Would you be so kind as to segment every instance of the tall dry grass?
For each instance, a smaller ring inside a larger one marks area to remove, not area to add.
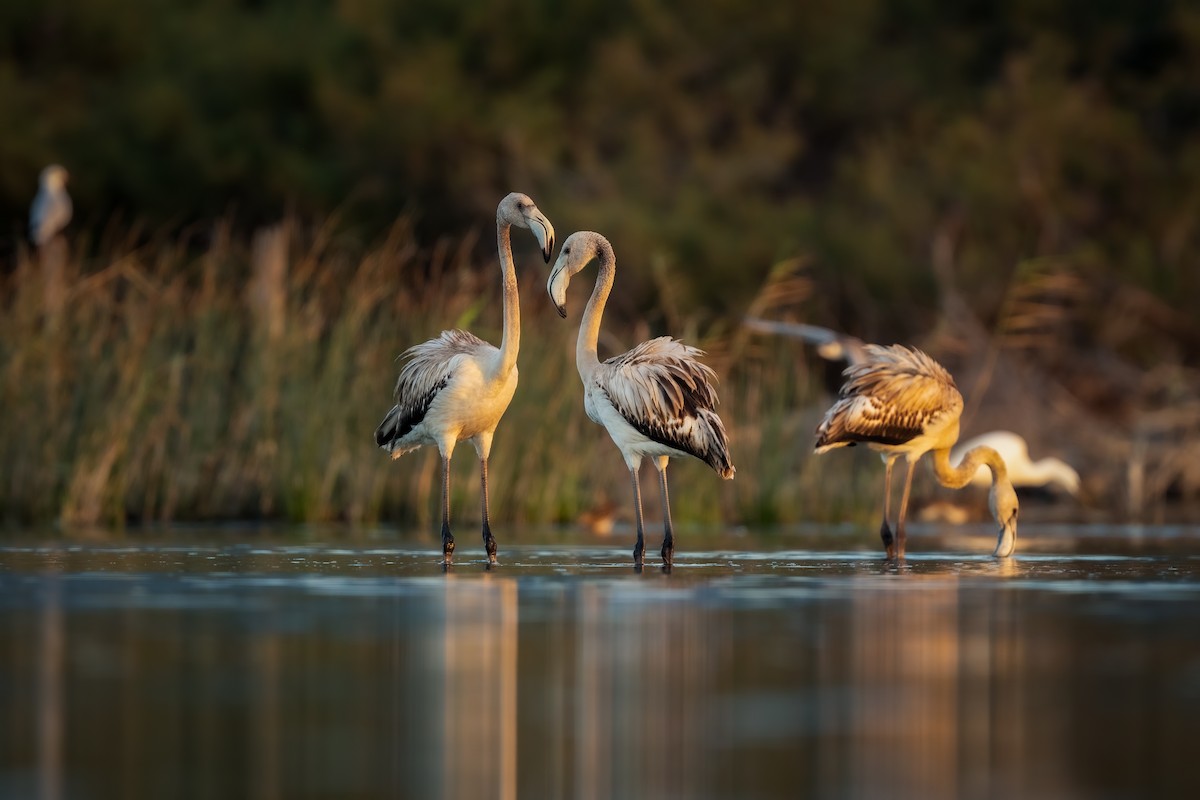
[[[5,467],[0,502],[5,523],[122,524],[128,521],[259,519],[431,525],[437,506],[437,453],[429,448],[392,462],[373,444],[373,429],[390,405],[398,353],[448,327],[464,327],[497,343],[501,325],[497,265],[473,260],[476,235],[422,251],[403,220],[382,241],[364,250],[338,241],[331,226],[313,228],[288,221],[242,242],[220,225],[199,246],[194,238],[104,244],[101,256],[83,256],[60,240],[39,256],[22,250],[0,286],[0,457]],[[862,458],[811,459],[811,432],[827,397],[799,347],[753,339],[735,330],[705,329],[676,303],[664,278],[662,301],[676,333],[711,352],[710,361],[722,377],[722,415],[730,430],[738,478],[724,483],[697,462],[672,466],[673,511],[678,522],[749,524],[869,517],[878,485],[877,470],[858,470]],[[572,354],[583,288],[569,323],[557,319],[544,295],[545,268],[531,247],[517,242],[523,318],[519,389],[495,439],[489,476],[494,519],[526,523],[566,522],[609,502],[624,515],[630,495],[624,464],[603,430],[586,419]],[[469,444],[457,450],[453,473],[453,514],[459,529],[479,522],[477,462]],[[607,320],[604,346],[628,347],[652,331],[614,313]],[[786,276],[765,289],[767,304],[804,289]],[[659,513],[650,470],[644,477],[647,515]]]

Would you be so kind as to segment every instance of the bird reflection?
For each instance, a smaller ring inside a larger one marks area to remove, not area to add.
[[[485,581],[457,581],[447,585],[443,604],[444,624],[434,636],[440,640],[440,667],[443,675],[440,785],[442,797],[496,798],[506,800],[516,797],[517,707],[517,664],[518,588],[515,580],[488,575]]]

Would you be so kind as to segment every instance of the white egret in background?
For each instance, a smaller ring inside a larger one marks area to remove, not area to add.
[[[66,188],[69,175],[66,169],[56,164],[45,167],[40,174],[39,189],[31,205],[29,234],[32,241],[39,249],[65,229],[72,217],[73,205]]]

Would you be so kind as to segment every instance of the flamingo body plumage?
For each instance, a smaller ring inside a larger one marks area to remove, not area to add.
[[[448,447],[459,441],[470,440],[480,450],[482,437],[494,431],[514,395],[518,381],[518,371],[515,367],[502,376],[497,373],[501,350],[466,331],[450,330],[433,339],[410,348],[403,356],[405,362],[397,382],[394,395],[397,402],[376,431],[376,443],[395,458],[425,445]]]
[[[625,353],[608,359],[592,372],[590,381],[585,390],[585,410],[590,419],[606,428],[628,462],[639,461],[643,457],[693,457],[704,462],[725,478],[733,477],[734,469],[729,457],[727,439],[722,422],[714,410],[719,401],[715,391],[716,374],[698,359],[704,352],[665,335],[642,343]]]

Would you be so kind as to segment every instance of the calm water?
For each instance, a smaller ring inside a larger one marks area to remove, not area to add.
[[[683,538],[673,574],[631,572],[624,539],[595,545],[501,546],[502,567],[488,572],[461,535],[458,566],[443,576],[431,545],[395,541],[198,534],[0,545],[0,798],[631,798],[920,797],[1122,798],[1200,797],[1200,530],[1177,528],[1024,531],[1018,559],[994,563],[988,537],[911,540],[915,553],[899,568],[838,534],[812,536],[793,549],[758,550],[753,536],[719,539],[712,548],[689,550]]]

